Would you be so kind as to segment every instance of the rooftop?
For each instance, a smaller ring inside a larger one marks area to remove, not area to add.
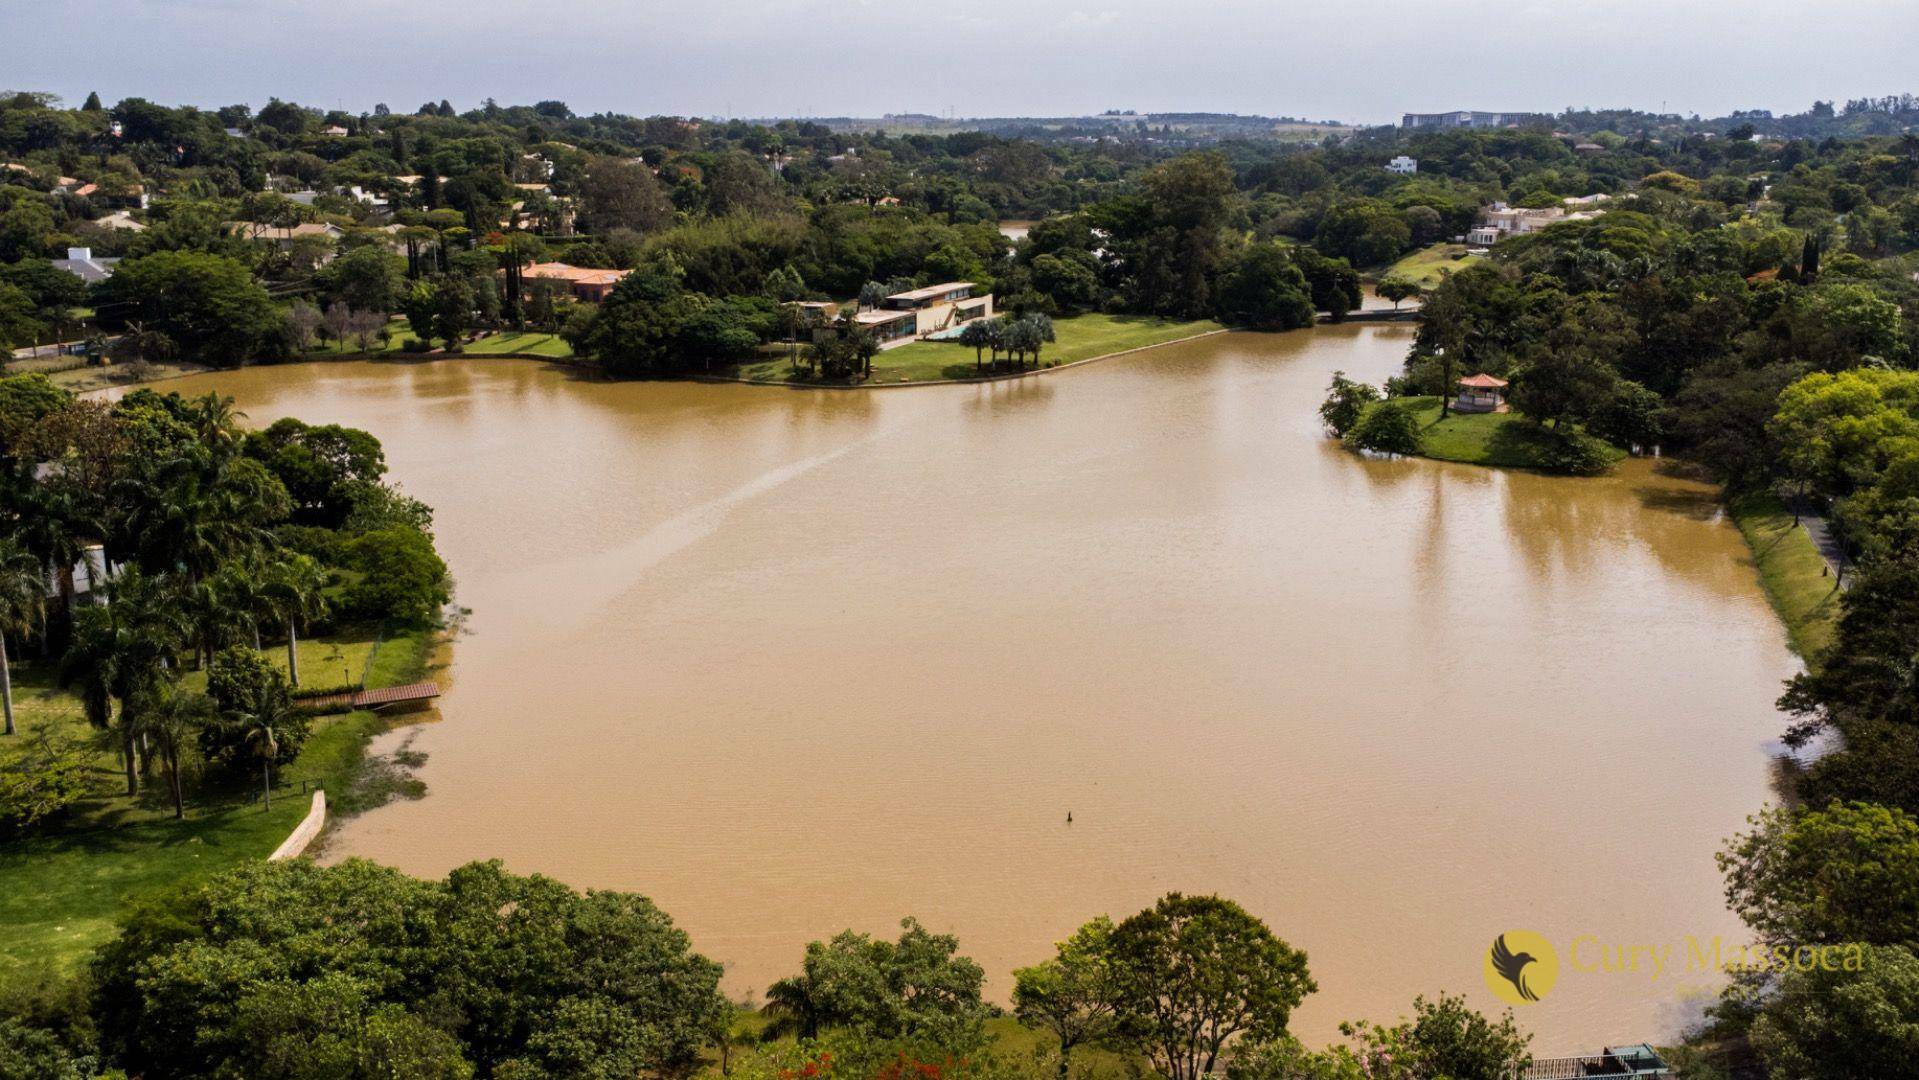
[[[524,270],[526,277],[557,279],[579,284],[598,285],[614,285],[631,272],[626,270],[582,268],[559,262],[534,263]]]
[[[976,284],[970,281],[956,281],[919,288],[887,296],[886,300],[917,301],[931,299],[960,289],[971,288]]]

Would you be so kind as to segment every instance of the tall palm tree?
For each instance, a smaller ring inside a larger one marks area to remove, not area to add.
[[[304,555],[294,554],[271,565],[267,571],[262,593],[267,611],[284,623],[287,636],[287,663],[290,684],[298,688],[300,679],[297,649],[299,628],[325,613],[327,602],[323,592],[327,577],[315,561]]]
[[[150,697],[141,704],[142,731],[152,736],[166,770],[175,819],[184,819],[184,800],[180,761],[181,745],[196,732],[214,722],[217,716],[213,701],[204,694],[183,692],[170,682],[161,682],[154,687]]]
[[[10,736],[16,733],[7,642],[8,635],[22,636],[41,619],[46,595],[46,582],[41,562],[18,544],[10,541],[0,541],[0,709],[4,714],[4,734]]]
[[[281,730],[289,726],[292,714],[292,706],[283,694],[268,695],[253,712],[237,714],[233,720],[244,741],[254,746],[262,764],[263,786],[263,809],[271,810],[271,772],[273,763],[279,752]]]
[[[70,622],[73,613],[75,590],[73,568],[84,556],[92,523],[87,520],[82,502],[73,492],[60,485],[40,483],[29,486],[26,493],[27,504],[18,524],[17,541],[41,561],[45,570],[58,584],[64,612]],[[40,613],[44,621],[44,606]]]
[[[77,686],[89,721],[99,728],[117,728],[124,761],[128,796],[139,794],[138,740],[142,733],[144,706],[170,677],[170,656],[191,631],[169,581],[162,575],[149,576],[131,566],[110,586],[107,606],[81,609],[61,671],[62,685]],[[111,710],[116,698],[120,705],[117,724]]]

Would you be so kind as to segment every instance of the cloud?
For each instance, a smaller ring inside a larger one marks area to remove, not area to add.
[[[1112,26],[1120,20],[1120,12],[1108,9],[1090,13],[1084,10],[1075,9],[1061,23],[1062,28],[1073,29]]]

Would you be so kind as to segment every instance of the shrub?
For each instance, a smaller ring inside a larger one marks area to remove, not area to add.
[[[402,352],[413,354],[425,353],[431,350],[431,344],[416,337],[411,337],[402,342],[401,348]]]
[[[1577,431],[1542,428],[1536,441],[1536,458],[1539,468],[1546,471],[1569,475],[1588,476],[1601,474],[1609,470],[1613,462],[1613,453],[1605,442]]]
[[[1370,408],[1344,436],[1346,444],[1354,448],[1401,455],[1418,455],[1422,449],[1422,441],[1415,407],[1405,400],[1387,400]]]

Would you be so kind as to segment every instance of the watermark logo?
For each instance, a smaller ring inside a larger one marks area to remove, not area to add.
[[[1556,951],[1550,942],[1540,934],[1525,930],[1510,930],[1496,937],[1488,949],[1483,963],[1483,976],[1488,987],[1501,1001],[1516,1005],[1535,1003],[1550,993],[1558,979],[1559,967]]]

